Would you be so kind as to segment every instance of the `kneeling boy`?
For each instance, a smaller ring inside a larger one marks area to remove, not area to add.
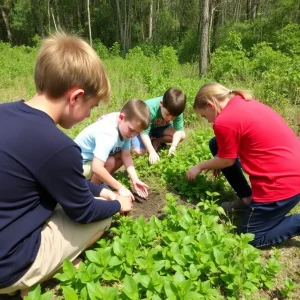
[[[145,101],[150,110],[151,117],[150,124],[147,129],[133,139],[132,140],[132,152],[138,155],[142,155],[148,151],[150,163],[154,163],[159,160],[159,156],[157,153],[157,149],[161,143],[172,143],[169,151],[169,155],[174,153],[178,144],[185,138],[185,133],[183,129],[183,114],[186,104],[186,96],[181,90],[174,88],[169,88],[162,97],[153,98]]]
[[[135,170],[130,151],[131,138],[135,137],[137,134],[148,127],[150,120],[150,113],[148,107],[143,101],[136,99],[132,99],[126,103],[120,112],[115,112],[102,116],[97,121],[86,128],[75,138],[75,142],[79,145],[82,151],[83,161],[84,175],[94,183],[104,182],[117,191],[117,193],[123,196],[129,196],[134,199],[132,193],[111,175],[116,171],[124,164],[132,182],[134,188],[139,196],[146,198],[148,193],[146,184],[140,181]]]

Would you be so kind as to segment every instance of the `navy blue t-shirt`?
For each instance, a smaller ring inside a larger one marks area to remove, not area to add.
[[[26,272],[36,257],[40,244],[42,228],[45,222],[50,217],[58,202],[62,207],[65,213],[73,220],[80,223],[88,223],[101,220],[110,217],[120,210],[120,204],[117,200],[111,201],[98,200],[93,197],[100,195],[101,187],[87,181],[83,175],[82,160],[80,149],[74,141],[57,128],[53,121],[46,113],[30,107],[22,101],[0,104],[0,271],[0,288],[7,287],[19,280]]]

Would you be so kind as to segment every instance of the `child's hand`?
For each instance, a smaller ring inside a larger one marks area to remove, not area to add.
[[[130,197],[131,200],[134,201],[134,197],[132,193],[129,191],[131,190],[129,190],[123,186],[118,190],[118,194],[121,196],[128,197]]]
[[[149,153],[149,161],[152,165],[153,164],[160,160],[159,156],[156,151],[153,151]]]
[[[132,199],[129,197],[119,195],[118,194],[117,199],[119,202],[121,206],[121,208],[119,212],[122,214],[127,213],[128,213],[132,210],[133,206]]]
[[[195,166],[191,168],[186,172],[186,176],[187,180],[191,181],[195,180],[196,176],[202,171],[199,165],[195,165]]]
[[[176,147],[176,146],[171,145],[171,147],[170,147],[168,152],[168,156],[175,155]]]
[[[143,198],[146,198],[148,196],[148,192],[147,188],[148,188],[150,187],[143,182],[138,179],[134,181],[133,182],[133,186],[138,195],[139,196]]]
[[[113,200],[117,199],[117,197],[116,193],[112,192],[114,191],[108,190],[110,189],[103,188],[100,194],[100,197],[102,197],[108,200]]]
[[[213,169],[210,171],[212,171],[214,177],[218,178],[220,176],[221,170],[219,169]],[[210,170],[206,170],[205,173],[208,173]]]

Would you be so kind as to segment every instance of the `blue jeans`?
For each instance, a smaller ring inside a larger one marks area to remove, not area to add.
[[[250,242],[253,246],[258,247],[277,244],[286,240],[294,236],[300,235],[300,214],[297,214],[286,216],[300,201],[300,194],[283,200],[269,203],[252,202],[246,212],[241,227],[241,233],[250,233],[254,234],[254,240]],[[222,172],[239,197],[244,197],[251,196],[251,189],[242,171],[239,160],[237,159],[234,165],[223,169]],[[211,152],[214,156],[217,155],[218,148],[215,136],[210,141],[209,145]]]
[[[167,125],[154,128],[151,129],[149,133],[150,138],[159,138],[163,136],[164,135],[164,131],[169,127],[173,125],[171,124],[167,124]],[[131,140],[131,147],[135,149],[137,148],[141,149],[145,149],[145,147],[141,139],[141,138],[140,134],[138,134],[133,138]]]
[[[251,188],[246,179],[242,171],[241,165],[238,159],[237,159],[234,165],[231,166],[226,168],[222,169],[222,172],[232,188],[233,188],[239,198],[248,197],[252,195],[252,193]],[[218,147],[217,142],[215,137],[210,140],[209,145],[210,150],[213,156],[217,155],[218,151]]]
[[[254,240],[250,242],[253,246],[258,247],[277,244],[289,239],[294,236],[300,235],[300,214],[297,214],[286,216],[300,201],[300,194],[297,195],[284,200],[268,203],[252,202],[245,215],[242,223],[241,230],[244,233],[251,233],[255,235]]]

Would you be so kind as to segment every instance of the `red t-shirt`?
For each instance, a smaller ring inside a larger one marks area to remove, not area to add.
[[[217,155],[221,158],[235,158],[239,157],[244,171],[248,174],[251,182],[253,200],[257,202],[272,202],[286,199],[300,193],[300,140],[280,115],[269,107],[255,100],[246,101],[240,95],[232,98],[216,119],[213,126],[219,150]]]

